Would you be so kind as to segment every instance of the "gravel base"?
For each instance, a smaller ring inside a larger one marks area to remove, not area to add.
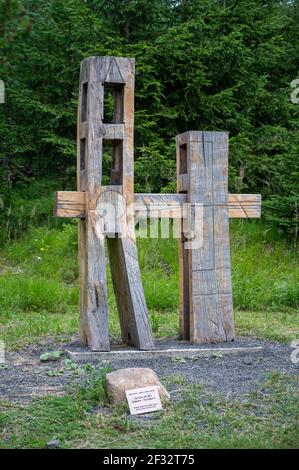
[[[171,376],[180,376],[188,382],[201,384],[206,386],[212,391],[225,396],[240,397],[254,389],[260,383],[265,380],[269,373],[275,371],[298,376],[299,364],[292,364],[290,357],[292,350],[290,345],[252,338],[237,338],[234,342],[214,345],[202,345],[203,348],[210,347],[246,347],[263,346],[263,351],[251,353],[243,353],[231,356],[220,356],[205,358],[170,358],[162,357],[158,359],[136,359],[109,361],[109,365],[114,369],[130,367],[149,367],[156,371],[160,379]],[[50,338],[44,339],[39,345],[16,352],[7,352],[5,365],[0,366],[0,399],[21,403],[28,403],[35,397],[41,397],[49,394],[64,395],[67,385],[85,381],[86,373],[76,374],[72,371],[63,369],[63,373],[57,377],[48,375],[50,371],[61,367],[66,356],[62,356],[58,361],[44,363],[39,360],[40,354],[44,352],[65,349],[79,352],[84,350],[79,344],[78,340],[75,336],[70,343],[59,343]],[[200,346],[168,339],[156,341],[156,347],[160,349]],[[97,368],[104,367],[102,362],[92,364]]]

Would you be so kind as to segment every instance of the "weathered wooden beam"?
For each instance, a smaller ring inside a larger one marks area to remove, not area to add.
[[[95,211],[97,206],[97,200],[101,188],[102,170],[102,155],[103,133],[102,122],[104,98],[104,88],[102,84],[103,74],[107,73],[109,61],[91,57],[81,63],[80,72],[78,114],[77,147],[77,190],[85,193],[85,218],[79,221],[78,234],[78,251],[80,298],[80,341],[94,351],[108,351],[110,348],[108,328],[108,300],[106,276],[106,263],[104,237],[99,235],[98,215]]]
[[[151,218],[164,218],[181,219],[182,217],[183,205],[186,201],[186,196],[183,194],[162,194],[140,193],[135,193],[134,198],[134,207],[135,215],[141,218],[145,218],[151,216]]]
[[[140,217],[148,215],[151,213],[151,218],[182,218],[183,210],[183,204],[187,202],[187,194],[157,194],[135,193],[134,198],[134,204],[135,214],[137,213]],[[261,215],[261,195],[257,194],[228,194],[228,212],[229,218],[259,218]],[[203,203],[203,205],[209,205],[204,203]]]
[[[232,340],[234,336],[234,331],[230,261],[230,246],[229,242],[227,177],[228,171],[228,134],[224,132],[197,132],[188,132],[177,137],[177,154],[178,192],[187,191],[187,202],[200,205],[200,209],[191,220],[189,233],[185,229],[179,242],[180,290],[180,334],[181,338],[197,343],[215,343]],[[187,175],[183,181],[178,177],[183,174]]]
[[[109,142],[113,142],[115,140],[123,140],[125,135],[125,129],[124,124],[102,124],[101,128],[102,136],[103,134],[103,139]]]
[[[151,218],[169,218],[178,219],[182,218],[183,203],[187,202],[187,194],[163,194],[135,193],[134,198],[134,206],[135,216],[144,217],[148,216],[151,211]],[[58,217],[75,218],[85,218],[85,192],[76,191],[60,191],[55,193],[54,215]],[[228,210],[229,218],[259,218],[261,215],[261,196],[258,194],[228,194]]]
[[[134,147],[133,143],[134,131],[134,95],[135,65],[133,59],[127,59],[125,63],[113,58],[109,70],[109,84],[124,83],[122,90],[116,93],[113,122],[106,130],[105,140],[114,139],[119,140],[121,128],[123,132],[121,144],[114,148],[112,160],[112,167],[111,182],[121,188],[123,199],[120,203],[124,209],[118,207],[125,216],[118,219],[116,229],[121,236],[115,237],[107,232],[107,242],[112,281],[117,304],[123,341],[142,350],[152,350],[154,346],[138,261],[137,249],[135,235],[134,212],[132,205],[134,198]],[[113,136],[113,127],[120,130]],[[122,120],[124,124],[118,124]]]
[[[55,215],[66,217],[79,217],[79,253],[81,341],[94,351],[109,351],[107,286],[106,277],[106,262],[104,238],[108,236],[115,237],[115,233],[122,233],[121,237],[109,238],[107,242],[113,283],[120,319],[123,340],[141,349],[148,350],[154,348],[139,267],[135,237],[134,213],[130,216],[128,208],[134,200],[134,163],[133,144],[134,122],[134,59],[108,57],[90,57],[81,63],[79,88],[77,164],[77,210],[75,206],[76,192],[56,193]],[[102,186],[103,145],[104,141],[112,143],[112,157],[111,186]],[[106,124],[104,113],[104,95],[106,87],[114,90],[114,114],[112,123]],[[114,226],[113,208],[117,207],[119,192],[124,198],[125,216]],[[105,208],[109,203],[111,210],[105,218]]]
[[[228,212],[229,218],[261,218],[261,194],[228,194]]]
[[[86,203],[85,199],[86,193],[82,191],[59,191],[55,193],[53,213],[55,217],[74,218],[85,218],[86,208]]]

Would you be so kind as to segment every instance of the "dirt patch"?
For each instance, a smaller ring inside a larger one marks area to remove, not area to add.
[[[169,358],[109,361],[109,365],[114,369],[129,367],[148,367],[154,369],[161,380],[171,376],[180,376],[188,382],[202,384],[206,386],[212,391],[225,396],[240,397],[254,389],[260,383],[265,380],[268,374],[275,371],[286,374],[298,375],[299,369],[299,364],[293,364],[290,359],[291,349],[290,345],[252,338],[238,338],[232,345],[236,347],[263,346],[263,351],[252,353],[243,353],[233,356],[223,356],[215,355],[215,357],[186,359],[178,358]],[[78,338],[74,337],[71,342],[60,343],[50,338],[43,339],[38,345],[27,348],[21,351],[6,353],[6,363],[0,367],[0,399],[21,403],[27,403],[36,397],[42,397],[50,394],[63,395],[68,387],[85,381],[88,373],[85,369],[77,366],[72,368],[72,363],[65,367],[65,355],[55,362],[48,362],[44,363],[40,361],[40,354],[49,351],[68,349],[79,350]],[[173,340],[160,340],[156,342],[158,348],[179,347],[178,343]],[[97,370],[103,367],[106,363],[94,364]],[[214,347],[229,347],[229,343],[225,343]],[[186,348],[186,343],[181,346]]]

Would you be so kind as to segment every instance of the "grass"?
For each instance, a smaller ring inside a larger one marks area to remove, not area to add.
[[[244,400],[226,399],[213,395],[202,387],[188,385],[181,379],[175,376],[167,378],[165,385],[184,388],[178,397],[165,406],[162,412],[155,413],[154,418],[148,422],[128,419],[127,409],[124,404],[110,406],[107,414],[107,400],[103,381],[104,371],[94,377],[85,388],[76,389],[62,397],[50,396],[34,401],[28,406],[13,405],[5,402],[0,403],[0,448],[43,448],[50,439],[59,439],[61,448],[227,448],[298,448],[298,432],[297,428],[298,408],[298,393],[294,393],[294,379],[276,373],[271,375],[263,385]]]
[[[77,230],[76,223],[69,223],[60,228],[50,228],[46,226],[31,228],[21,240],[9,243],[0,250],[0,338],[4,340],[7,346],[15,348],[36,340],[42,335],[70,335],[78,330],[78,303]],[[237,332],[243,335],[249,334],[282,341],[289,341],[298,336],[299,271],[297,254],[260,223],[253,221],[234,221],[231,225],[232,271],[234,303]],[[173,239],[138,239],[138,252],[144,288],[154,334],[158,337],[178,335],[178,304],[179,300],[178,275],[177,240]],[[120,334],[116,307],[108,265],[107,271],[108,279],[110,334],[112,338],[119,338]]]
[[[64,222],[62,219],[54,219],[52,215],[53,199],[53,193],[61,187],[68,187],[67,178],[53,179],[44,178],[38,179],[30,178],[30,184],[25,185],[23,180],[16,186],[12,192],[7,188],[3,188],[2,195],[0,192],[0,245],[10,240],[20,239],[30,226],[35,226],[42,225],[50,227],[60,228]]]
[[[299,336],[298,314],[298,310],[275,311],[271,310],[255,311],[237,311],[235,313],[235,319],[238,335],[243,336],[255,336],[261,338],[265,338],[276,341],[285,342],[290,342]]]

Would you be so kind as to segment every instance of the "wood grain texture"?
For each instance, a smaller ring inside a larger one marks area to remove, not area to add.
[[[183,218],[181,218],[181,235],[178,241],[179,269],[179,339],[189,341],[191,336],[190,330],[190,326],[192,322],[192,314],[193,310],[192,305],[192,300],[190,278],[189,274],[190,272],[191,262],[190,251],[185,249],[185,235],[183,232]],[[189,202],[189,196],[188,192],[189,188],[189,177],[188,172],[191,170],[189,169],[190,161],[187,155],[187,142],[189,133],[187,133],[176,136],[176,162],[177,184],[177,192],[180,196],[185,198],[184,202]]]
[[[261,195],[257,194],[228,194],[228,204],[229,218],[261,218]]]
[[[182,217],[183,209],[183,205],[186,200],[185,195],[181,194],[151,194],[144,193],[140,194],[134,194],[134,206],[135,216],[140,218],[144,218],[148,217],[153,218],[162,218],[179,219]]]
[[[149,350],[154,348],[151,330],[139,268],[135,235],[134,210],[133,204],[134,200],[134,80],[135,68],[133,60],[127,59],[125,71],[120,63],[119,69],[125,81],[123,93],[123,104],[119,102],[114,111],[114,122],[121,114],[119,108],[123,108],[124,125],[123,126],[124,132],[122,144],[122,162],[118,166],[122,172],[121,178],[124,209],[120,210],[126,215],[118,222],[122,225],[119,229],[122,237],[108,238],[107,242],[113,285],[117,303],[123,340],[142,350]],[[116,160],[117,154],[112,159]]]
[[[108,186],[102,186],[98,195],[97,200],[95,213],[99,216],[98,222],[100,227],[100,232],[106,237],[110,237],[114,238],[122,235],[122,228],[121,219],[125,214],[124,200],[123,199],[121,186],[117,185],[112,185]]]
[[[106,275],[106,264],[104,240],[108,236],[108,250],[114,289],[117,302],[123,339],[141,349],[147,350],[154,348],[138,262],[135,234],[133,201],[134,167],[133,137],[134,125],[134,60],[110,57],[90,57],[81,63],[79,106],[78,115],[78,155],[77,159],[78,177],[77,209],[74,203],[76,197],[74,193],[56,193],[56,215],[69,217],[76,216],[82,218],[83,212],[86,219],[79,222],[80,303],[81,319],[81,341],[87,343],[90,349],[104,351],[109,349]],[[104,141],[112,143],[113,147],[111,178],[112,186],[102,187],[102,154]],[[113,122],[108,124],[103,122],[104,116],[103,104],[106,85],[115,89],[115,104]],[[122,211],[124,215],[119,221],[115,209]],[[81,206],[85,199],[85,209]]]
[[[187,194],[166,194],[144,193],[134,193],[134,207],[135,217],[143,218],[147,217],[158,218],[165,218],[178,219],[182,218],[183,210],[183,205],[187,200]],[[80,191],[59,191],[55,193],[54,211],[54,215],[58,217],[63,217],[80,218],[85,217],[85,193]],[[228,194],[228,214],[229,218],[259,218],[261,215],[261,196],[258,194]]]
[[[177,137],[178,191],[186,191],[186,181],[182,190],[180,175],[181,146],[186,144],[186,150],[188,183],[186,198],[196,208],[197,204],[201,206],[198,217],[193,216],[189,227],[190,231],[185,231],[179,244],[181,286],[180,317],[181,337],[196,343],[214,343],[232,340],[234,336],[234,329],[232,305],[232,293],[230,263],[229,242],[227,178],[228,168],[228,146],[226,133],[210,132],[190,132]],[[193,240],[190,246],[190,236],[195,233],[199,236]]]
[[[110,350],[108,330],[108,305],[106,279],[106,264],[104,238],[99,235],[99,216],[94,212],[96,208],[98,195],[101,187],[102,165],[102,131],[101,127],[103,111],[104,90],[98,78],[102,63],[98,58],[89,58],[82,62],[80,71],[78,125],[78,151],[77,155],[78,191],[84,191],[86,204],[85,220],[79,220],[79,259],[80,305],[80,330],[81,342],[94,351],[106,351]],[[85,151],[82,153],[82,136],[84,136],[84,143]],[[87,106],[83,113],[82,106]],[[82,122],[83,115],[86,119]]]
[[[123,341],[136,347],[142,350],[149,350],[154,349],[154,345],[151,332],[147,311],[140,273],[135,240],[128,238],[107,238],[110,265],[112,276],[113,286],[116,298],[119,314]]]
[[[195,309],[193,313],[195,317],[194,321],[199,325],[197,329],[199,334],[200,335],[190,340],[196,343],[208,344],[209,343],[216,343],[230,341],[233,339],[234,335],[232,327],[232,304],[231,293],[223,294],[218,292],[217,294],[199,295],[200,296],[192,295],[192,301]]]
[[[124,125],[122,124],[103,124],[100,128],[100,130],[101,134],[105,141],[112,142],[115,140],[123,140],[124,138]]]
[[[85,218],[86,207],[85,200],[85,192],[75,191],[59,191],[55,193],[55,197],[53,213],[55,217],[74,218]]]

